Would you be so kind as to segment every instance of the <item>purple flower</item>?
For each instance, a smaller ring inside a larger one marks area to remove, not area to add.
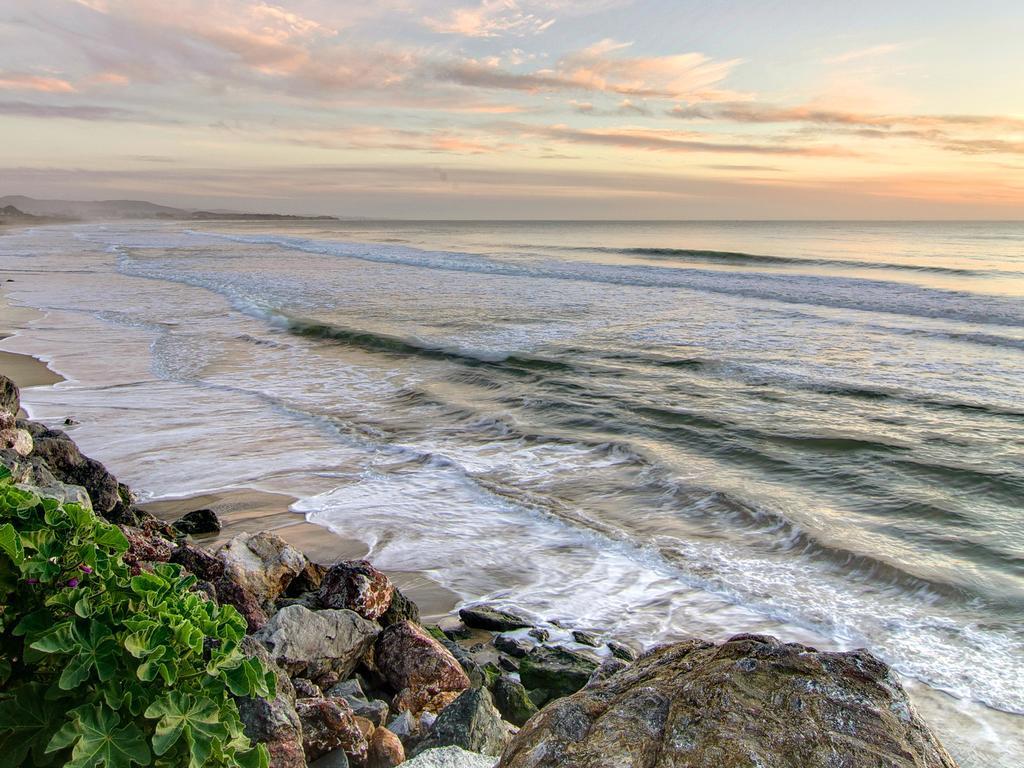
[[[26,580],[25,578],[25,583],[30,584],[38,584],[39,580],[36,578],[27,578]]]
[[[79,584],[79,579],[75,578],[71,578],[67,583],[67,586],[73,588],[78,586]]]
[[[87,565],[83,564],[78,567],[83,573],[88,574],[93,573],[93,568]]]

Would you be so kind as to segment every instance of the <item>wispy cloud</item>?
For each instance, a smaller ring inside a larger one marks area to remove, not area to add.
[[[0,71],[0,90],[12,90],[31,91],[43,93],[70,93],[75,91],[74,86],[68,81],[58,77],[39,75],[28,73],[8,72]]]
[[[433,31],[440,33],[482,38],[506,35],[522,36],[544,32],[555,23],[555,18],[541,16],[523,9],[516,0],[484,0],[478,6],[458,8],[440,17],[428,17],[424,19],[424,24]]]
[[[86,104],[68,105],[38,104],[21,101],[0,101],[0,115],[49,119],[68,119],[90,121],[136,122],[164,123],[169,121],[144,112],[107,106]]]
[[[848,51],[826,58],[825,62],[831,64],[843,64],[886,56],[909,48],[913,44],[906,42],[894,43],[880,44]]]

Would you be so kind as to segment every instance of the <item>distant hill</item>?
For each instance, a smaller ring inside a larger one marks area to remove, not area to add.
[[[50,223],[61,220],[53,217],[38,216],[26,213],[14,206],[8,204],[0,206],[0,225],[11,224],[18,224],[23,225]]]
[[[330,216],[307,216],[191,210],[155,204],[147,201],[131,200],[76,201],[60,200],[42,200],[20,195],[0,197],[0,209],[12,207],[23,215],[41,217],[71,219],[148,219],[153,218],[183,220],[335,220]]]

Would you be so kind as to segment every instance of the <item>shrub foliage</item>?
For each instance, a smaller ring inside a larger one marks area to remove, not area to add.
[[[276,679],[257,659],[246,657],[240,646],[247,624],[232,606],[218,606],[192,590],[197,580],[176,565],[162,563],[133,575],[122,559],[129,545],[121,531],[78,504],[60,502],[14,486],[8,472],[0,466],[0,768],[19,765],[124,768],[143,766],[267,768],[268,758],[264,745],[253,746],[245,736],[233,696],[273,697]]]

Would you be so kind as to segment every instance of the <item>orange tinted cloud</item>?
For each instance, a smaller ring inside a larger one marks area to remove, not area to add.
[[[76,90],[72,84],[66,80],[60,78],[22,73],[0,72],[0,89],[30,91],[45,93],[70,93]]]

